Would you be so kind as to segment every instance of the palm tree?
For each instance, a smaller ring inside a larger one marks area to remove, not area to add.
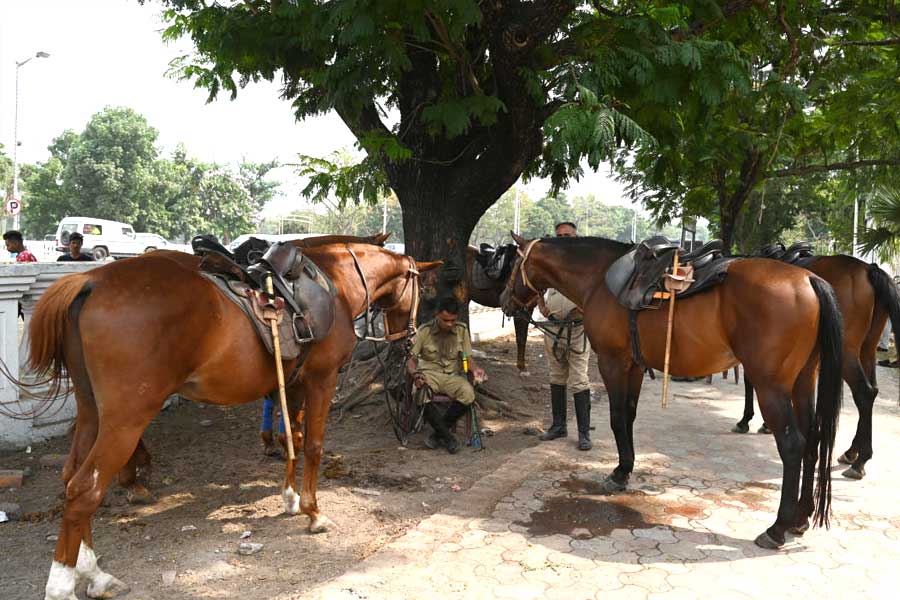
[[[860,239],[860,248],[864,253],[877,252],[878,257],[881,261],[894,264],[900,256],[900,189],[896,188],[880,187],[876,191],[872,200],[869,204],[869,213],[872,218],[872,227],[867,228],[863,233]]]

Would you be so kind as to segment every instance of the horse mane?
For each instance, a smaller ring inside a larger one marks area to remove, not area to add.
[[[372,245],[383,247],[387,236],[382,234],[374,234],[376,235],[364,236],[342,235],[326,235],[307,238],[296,240],[291,240],[291,244],[301,249],[307,249],[321,246],[329,244],[348,243],[356,243]]]
[[[572,246],[586,246],[592,249],[597,249],[621,255],[632,248],[635,245],[606,238],[587,236],[578,236],[576,237],[546,237],[540,239],[541,243],[545,243],[552,246],[559,246],[563,247]]]

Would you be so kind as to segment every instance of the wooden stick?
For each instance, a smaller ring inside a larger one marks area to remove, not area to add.
[[[272,331],[274,348],[277,378],[281,407],[282,419],[284,424],[289,460],[294,462],[295,456],[290,418],[287,406],[285,385],[277,321],[277,317],[272,317],[270,321]],[[270,297],[274,295],[273,289],[272,276],[269,272],[266,279],[266,290]]]
[[[670,303],[669,308],[667,330],[666,346],[664,364],[662,404],[662,408],[667,408],[667,399],[669,376],[669,364],[675,305],[676,293],[674,286],[670,292],[669,301]],[[679,255],[678,250],[674,252],[672,275],[678,275]]]

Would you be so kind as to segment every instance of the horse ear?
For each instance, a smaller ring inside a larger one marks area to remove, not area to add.
[[[438,260],[440,261],[426,261],[424,262],[416,261],[416,266],[420,273],[425,272],[441,267],[445,262]]]
[[[528,242],[525,238],[511,231],[510,232],[512,237],[519,247],[525,247]]]
[[[391,233],[385,232],[381,232],[371,236],[373,241],[377,245],[383,245],[389,237]]]

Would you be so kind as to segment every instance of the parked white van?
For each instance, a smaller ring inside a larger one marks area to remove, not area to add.
[[[88,217],[66,217],[59,223],[55,239],[56,243],[56,249],[61,252],[67,251],[70,235],[75,232],[81,233],[84,239],[83,246],[83,252],[91,254],[95,260],[103,260],[111,256],[116,258],[134,256],[141,254],[146,250],[148,245],[146,241],[137,237],[132,226],[126,223]]]

